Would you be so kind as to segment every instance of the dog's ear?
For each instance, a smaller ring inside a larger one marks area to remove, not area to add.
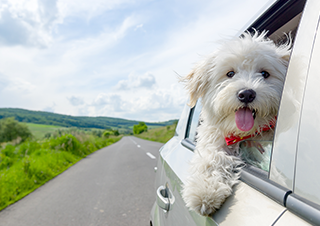
[[[286,40],[283,44],[279,46],[281,58],[285,61],[286,64],[286,66],[289,61],[291,53],[293,43],[293,39],[291,33],[291,32],[287,34],[285,34]]]
[[[290,57],[291,53],[289,50],[286,54],[282,55],[282,57],[281,57],[285,62],[289,62]]]
[[[203,63],[196,66],[187,76],[180,79],[180,81],[184,82],[186,88],[189,93],[190,97],[190,102],[187,104],[191,107],[194,107],[198,99],[203,96],[204,93],[207,89],[209,83],[208,81],[206,68],[208,67],[207,62],[203,62]]]

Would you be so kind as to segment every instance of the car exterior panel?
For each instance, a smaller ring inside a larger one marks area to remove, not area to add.
[[[289,211],[285,211],[284,213],[275,224],[274,226],[310,226],[311,224],[305,221],[299,217]]]
[[[320,104],[319,100],[320,94],[320,87],[319,89],[320,79],[319,75],[320,69],[320,39],[318,30],[313,50],[308,73],[308,78],[305,91],[301,115],[301,123],[298,141],[296,167],[296,173],[294,183],[294,192],[304,198],[311,200],[320,206],[320,195],[319,191],[320,185],[320,174],[314,172],[319,166],[320,152],[316,142],[312,141],[318,141],[320,132]]]
[[[255,190],[255,189],[243,182],[240,182],[235,188],[232,196],[228,198],[220,210],[213,215],[213,219],[221,226],[239,225],[254,226],[258,225],[261,226],[269,226],[273,224],[286,208],[282,206],[266,196],[262,193]]]

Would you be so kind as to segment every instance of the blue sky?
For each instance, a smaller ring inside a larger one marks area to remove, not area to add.
[[[161,121],[179,118],[187,96],[182,84],[179,84],[176,74],[187,75],[195,63],[207,54],[215,50],[217,41],[234,36],[266,5],[271,5],[269,0],[233,0],[217,1],[199,0],[195,1],[169,0],[156,1],[151,0],[0,0],[0,107],[7,107],[46,111],[77,116],[106,116],[148,121]]]

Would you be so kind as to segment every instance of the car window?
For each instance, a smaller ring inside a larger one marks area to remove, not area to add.
[[[269,172],[269,168],[272,149],[272,145],[273,141],[258,141],[252,140],[248,140],[242,141],[239,146],[240,148],[240,152],[242,160],[251,165],[263,170],[267,172]]]
[[[190,116],[188,124],[188,128],[186,138],[188,138],[188,140],[194,143],[196,143],[196,140],[197,128],[200,122],[199,123],[201,108],[202,108],[201,104],[201,100],[199,99],[196,104],[191,110]]]
[[[240,154],[243,161],[250,165],[263,170],[264,171],[269,172],[273,145],[273,140],[269,140],[257,141],[248,139],[239,143],[240,150]],[[292,9],[294,12],[289,11],[290,17],[283,20],[288,22],[282,22],[281,26],[279,26],[279,19],[274,22],[278,27],[275,26],[270,29],[273,33],[269,33],[268,37],[274,41],[275,43],[280,44],[288,41],[289,34],[293,43],[296,35],[298,26],[300,21],[304,4],[300,3],[299,7]],[[199,118],[201,110],[201,102],[199,99],[195,107],[191,109],[187,127],[186,136],[187,140],[195,144],[196,142],[196,129],[200,123]],[[256,28],[257,30],[261,30],[267,29],[253,26],[252,28]]]
[[[273,144],[273,140],[268,140],[260,141],[250,140],[251,139],[243,141],[239,144],[241,156],[241,158],[248,164],[263,170],[269,172],[271,156],[272,152]],[[279,44],[287,42],[290,34],[293,44],[296,35],[298,26],[301,18],[302,13],[299,13],[286,23],[269,35],[269,38],[273,40],[275,43]]]
[[[180,137],[185,138],[184,136],[185,134],[185,130],[189,114],[190,109],[188,105],[185,105],[178,122],[177,125],[175,133],[175,135]]]
[[[306,84],[301,116],[301,120],[296,159],[296,172],[294,186],[294,193],[320,205],[320,174],[318,173],[319,169],[320,153],[317,141],[320,136],[320,105],[319,101],[320,95],[320,88],[319,90],[320,79],[319,75],[320,67],[319,63],[320,57],[320,38],[318,32],[315,42],[312,54],[312,58],[310,63],[308,76]]]

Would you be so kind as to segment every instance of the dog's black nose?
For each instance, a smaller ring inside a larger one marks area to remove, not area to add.
[[[250,89],[245,89],[247,90],[242,90],[238,92],[238,98],[241,102],[248,103],[252,102],[255,98],[256,96],[256,92],[254,90]]]

